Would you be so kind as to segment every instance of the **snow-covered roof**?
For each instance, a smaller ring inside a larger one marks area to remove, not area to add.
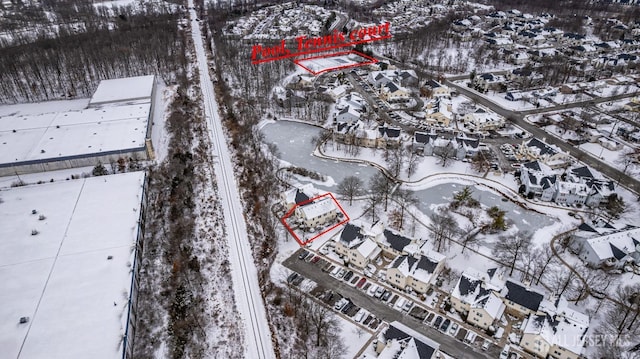
[[[500,318],[504,312],[506,307],[503,301],[498,295],[493,292],[491,292],[488,296],[475,305],[471,305],[474,307],[482,308],[493,318]]]
[[[107,106],[100,108],[90,108],[77,111],[71,111],[30,115],[13,115],[0,117],[0,164],[16,164],[29,161],[45,160],[55,160],[62,157],[100,154],[111,151],[138,149],[144,147],[151,105],[148,101],[136,104],[117,106]]]
[[[464,303],[472,304],[477,303],[483,299],[493,291],[499,291],[503,288],[504,283],[496,273],[496,269],[491,269],[485,272],[472,268],[467,268],[462,274],[452,291],[451,296],[459,300]]]
[[[333,199],[326,197],[305,205],[298,208],[306,219],[311,219],[319,217],[336,210],[336,207]]]
[[[590,247],[594,253],[598,256],[600,260],[605,260],[609,258],[615,258],[619,260],[625,257],[626,255],[637,251],[638,245],[640,245],[640,228],[632,227],[632,228],[614,232],[608,234],[587,239],[585,245]]]
[[[283,197],[285,204],[298,204],[303,203],[316,196],[317,196],[317,191],[312,184],[306,184],[293,188],[292,188],[284,192]]]
[[[389,326],[380,338],[389,345],[379,354],[378,359],[382,358],[423,359],[431,359],[439,349],[439,344],[431,339],[419,333],[400,322],[394,321]],[[403,343],[406,345],[398,345]]]
[[[567,312],[553,314],[545,313],[541,315],[532,314],[525,323],[523,333],[528,334],[538,335],[552,346],[556,345],[577,354],[581,353],[586,339],[585,335],[588,329],[589,323],[588,317],[582,313],[572,310],[566,309]]]
[[[3,356],[14,358],[122,358],[123,338],[128,318],[128,308],[137,238],[144,179],[144,172],[128,173],[13,188],[2,192],[4,203],[0,205],[0,226],[2,233],[0,244],[0,331],[3,336]],[[29,317],[28,323],[19,324],[20,317]],[[32,230],[39,232],[32,236]]]
[[[365,258],[375,258],[381,251],[381,250],[376,243],[372,240],[368,238],[365,238],[363,242],[357,247],[357,251]]]
[[[154,75],[143,76],[123,78],[118,79],[102,80],[91,99],[90,106],[92,106],[105,103],[138,100],[144,99],[151,100],[155,79]]]

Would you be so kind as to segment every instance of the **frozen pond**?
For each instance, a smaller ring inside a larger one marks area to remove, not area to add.
[[[336,184],[340,182],[346,177],[354,175],[359,177],[366,184],[379,170],[367,165],[363,165],[333,161],[318,158],[312,155],[315,146],[311,143],[313,137],[318,136],[321,131],[320,128],[302,123],[286,121],[280,121],[273,123],[269,123],[262,128],[266,143],[272,143],[276,145],[280,153],[279,158],[295,166],[312,170],[333,179]],[[332,189],[325,186],[315,185],[317,187],[322,189],[335,191],[335,187]]]
[[[275,144],[279,151],[279,155],[281,159],[295,166],[313,170],[331,178],[338,183],[347,176],[355,175],[361,178],[365,184],[378,172],[375,168],[368,166],[320,159],[312,155],[313,149],[312,138],[320,133],[320,128],[302,123],[286,121],[279,121],[263,126],[262,131],[265,136],[265,142]],[[503,197],[482,187],[474,186],[473,196],[481,203],[489,207],[496,205],[506,212],[506,218],[514,223],[519,229],[533,232],[554,222],[552,218],[524,209],[510,201],[503,201]],[[451,201],[453,193],[462,189],[465,185],[456,183],[447,183],[414,192],[419,200],[419,209],[428,216],[433,212],[432,205],[447,203]],[[331,188],[316,184],[315,186],[324,190],[335,191],[335,186]]]
[[[527,210],[510,201],[503,201],[504,197],[499,194],[490,191],[482,187],[476,186],[472,186],[473,190],[473,195],[479,202],[488,207],[496,206],[505,211],[505,216],[509,221],[514,223],[520,230],[534,233],[539,229],[554,223],[553,219],[545,215],[537,213],[533,211]],[[418,208],[427,215],[431,215],[434,212],[431,206],[451,202],[454,193],[463,189],[466,185],[455,183],[444,183],[423,190],[415,191],[415,195],[419,200]]]

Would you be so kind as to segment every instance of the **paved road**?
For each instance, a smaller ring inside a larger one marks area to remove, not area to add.
[[[222,126],[212,82],[209,72],[203,40],[195,9],[190,12],[191,18],[192,36],[196,53],[202,96],[209,134],[214,155],[218,158],[213,164],[219,191],[219,195],[223,210],[226,233],[229,246],[229,257],[236,307],[243,321],[245,335],[243,349],[245,358],[270,359],[275,357],[271,332],[257,277],[257,269],[253,260],[251,248],[249,244],[243,208],[240,200],[230,153]],[[189,7],[193,9],[193,0],[189,0]]]
[[[344,296],[349,298],[358,306],[366,309],[376,316],[376,317],[388,322],[398,321],[410,327],[420,333],[434,340],[440,344],[440,350],[458,359],[467,359],[482,358],[493,359],[498,358],[501,349],[496,346],[492,346],[488,351],[483,351],[478,347],[472,347],[462,343],[451,336],[445,334],[433,328],[410,316],[401,313],[395,310],[391,307],[374,298],[367,295],[362,291],[348,285],[343,282],[332,277],[327,273],[321,271],[320,267],[298,259],[298,252],[297,252],[283,262],[284,266]]]
[[[598,103],[610,101],[613,99],[622,98],[630,96],[629,94],[606,98],[596,99],[569,104],[561,105],[550,108],[525,111],[514,111],[506,109],[493,102],[481,96],[477,93],[466,87],[455,84],[448,80],[444,82],[449,86],[456,88],[458,92],[489,108],[495,112],[503,116],[518,126],[529,132],[535,137],[540,139],[545,138],[546,142],[557,146],[562,150],[569,153],[574,157],[599,171],[613,180],[621,184],[637,194],[640,194],[640,181],[603,162],[589,154],[557,137],[553,136],[542,129],[524,120],[525,115],[537,113],[583,106],[589,106],[594,103]]]

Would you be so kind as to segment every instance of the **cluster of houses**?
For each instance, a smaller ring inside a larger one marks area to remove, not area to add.
[[[538,198],[542,201],[552,202],[565,205],[585,205],[591,207],[597,207],[605,203],[611,195],[616,193],[614,182],[603,177],[598,173],[586,166],[573,168],[559,174],[541,161],[531,161],[520,166],[520,193],[531,198]]]
[[[640,228],[629,224],[619,229],[608,223],[582,223],[572,235],[569,247],[576,255],[588,265],[595,268],[614,269],[629,269],[633,270],[633,266],[640,266]]]
[[[325,24],[331,15],[331,11],[319,6],[307,4],[301,6],[293,2],[286,2],[276,5],[262,8],[253,12],[248,17],[242,17],[236,21],[231,21],[224,27],[226,36],[240,36],[250,39],[274,39],[279,40],[283,38],[299,36],[303,35],[308,36],[318,36],[322,34],[325,29]]]
[[[351,222],[346,224],[336,240],[335,251],[348,265],[363,269],[369,264],[376,263],[381,255],[390,260],[386,270],[385,280],[390,284],[401,290],[411,290],[421,294],[425,294],[444,264],[445,256],[427,248],[425,241],[407,237],[399,233],[384,227],[381,221],[371,225],[360,223]]]
[[[390,103],[399,102],[406,102],[410,100],[411,91],[406,87],[417,85],[418,79],[414,70],[407,70],[387,69],[389,70],[374,71],[368,72],[367,81],[379,94],[380,98]]]
[[[543,291],[512,280],[504,280],[501,274],[495,268],[483,271],[468,267],[461,275],[450,295],[451,306],[470,324],[486,330],[494,329],[505,313],[523,320],[521,326],[522,334],[519,344],[525,351],[541,358],[579,358],[584,348],[590,318],[569,305],[566,299],[562,296],[546,299]]]

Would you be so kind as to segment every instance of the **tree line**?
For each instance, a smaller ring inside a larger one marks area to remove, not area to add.
[[[0,49],[0,71],[4,79],[0,82],[0,102],[9,103],[37,101],[90,96],[95,90],[100,80],[114,78],[153,74],[157,74],[167,82],[174,82],[177,74],[186,67],[185,46],[184,36],[178,25],[179,14],[159,11],[147,11],[135,14],[131,8],[120,8],[120,15],[111,26],[99,27],[75,34],[65,29],[60,30],[57,37],[51,38],[43,35],[34,41],[4,47]]]

